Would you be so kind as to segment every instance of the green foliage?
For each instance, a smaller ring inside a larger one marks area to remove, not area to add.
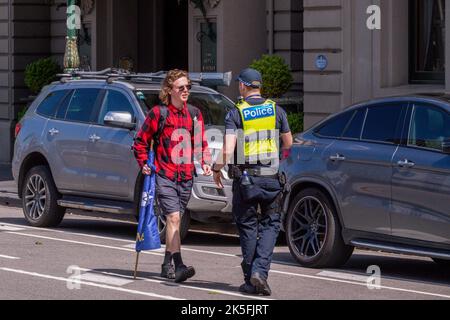
[[[43,59],[40,59],[27,65],[25,72],[25,83],[34,94],[38,94],[44,86],[49,84],[54,81],[55,77],[61,70],[60,66],[51,58],[47,58]]]
[[[288,115],[288,120],[291,131],[294,134],[303,132],[303,128],[304,114],[302,113],[291,113],[289,114]]]
[[[263,55],[261,59],[253,61],[253,63],[249,66],[261,72],[263,79],[263,85],[262,92],[263,96],[267,97],[276,98],[280,97],[289,90],[291,86],[293,81],[293,77],[289,69],[289,67],[285,62],[280,56],[272,55]]]
[[[23,117],[27,111],[28,109],[29,108],[25,107],[23,108],[18,112],[17,121],[20,122],[20,121]]]

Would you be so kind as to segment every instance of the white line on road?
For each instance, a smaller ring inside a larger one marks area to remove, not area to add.
[[[135,278],[147,282],[162,284],[169,284],[169,283],[175,287],[198,290],[203,291],[214,294],[222,294],[226,295],[239,297],[256,300],[273,300],[273,299],[256,296],[243,295],[243,294],[227,291],[215,289],[204,288],[186,285],[181,285],[170,282],[139,277]],[[98,273],[110,276],[126,278],[130,279],[134,279],[134,277],[115,273],[101,271]],[[89,269],[77,268],[81,271],[93,271]]]
[[[34,237],[52,240],[85,245],[104,248],[111,249],[126,251],[131,252],[135,252],[135,250],[124,248],[102,245],[84,242],[61,239],[41,236],[30,234],[21,233],[15,232],[7,232],[7,233],[30,237]],[[354,285],[362,286],[366,286],[366,284],[359,283],[351,281],[342,280],[304,274],[298,273],[292,273],[274,270],[271,270],[271,272],[283,275],[291,275],[299,277],[314,279],[319,280],[330,281],[344,283]],[[425,292],[406,289],[391,287],[381,286],[382,289],[386,289],[396,291],[407,292],[411,293],[445,298],[450,299],[450,295],[443,295],[435,293]],[[120,239],[96,236],[92,235],[79,234],[71,232],[62,231],[47,229],[43,230],[57,232],[75,235],[86,236],[97,238],[112,240],[122,241],[127,242],[132,242],[132,241]],[[162,254],[152,252],[144,251],[141,253],[146,254],[162,256]],[[231,257],[238,257],[237,255],[233,255],[222,253],[218,253],[221,255]],[[197,251],[205,253],[209,253],[211,252],[196,250]],[[40,230],[44,229],[36,228],[36,229]],[[399,279],[400,281],[404,281],[403,279]],[[25,227],[28,228],[34,228],[32,227]]]
[[[270,273],[293,276],[318,280],[322,280],[332,282],[344,283],[349,284],[367,287],[367,283],[363,283],[351,281],[342,280],[323,277],[295,273],[285,272],[281,271],[271,270]],[[422,295],[438,297],[443,298],[450,299],[450,295],[446,295],[434,293],[419,291],[399,288],[395,287],[383,286],[379,286],[380,289],[383,289],[395,291],[404,292]]]
[[[0,255],[0,258],[8,259],[13,260],[18,260],[21,258],[10,256],[4,255]]]
[[[133,280],[127,280],[116,276],[100,274],[95,272],[92,272],[92,270],[87,270],[87,271],[79,276],[79,280],[105,284],[110,285],[122,287],[131,283],[133,283]]]
[[[119,241],[129,243],[129,245],[124,245],[123,248],[133,249],[135,246],[135,241],[127,240],[118,238],[99,236],[81,233],[72,232],[59,230],[40,228],[26,226],[25,228],[27,229],[52,232],[64,234],[79,236],[94,238],[105,240]],[[183,246],[182,251],[188,251],[200,253],[211,254],[229,257],[239,257],[238,255],[222,253],[217,252],[209,251],[194,249]],[[156,250],[153,252],[163,252],[160,250]],[[7,224],[13,226],[17,225]],[[14,229],[10,231],[15,231]],[[162,246],[163,248],[166,246]]]
[[[21,236],[36,238],[69,243],[97,247],[110,249],[123,251],[132,252],[136,252],[135,250],[119,247],[110,246],[91,243],[78,241],[63,239],[49,237],[31,234],[28,234],[16,232],[6,232],[9,234],[13,234]],[[163,254],[159,253],[151,252],[147,251],[143,251],[140,253],[151,255],[164,256]]]
[[[0,227],[0,231],[21,231],[26,229],[23,228],[19,228],[5,225],[1,224]]]
[[[77,241],[62,239],[48,237],[44,236],[40,236],[31,234],[27,234],[15,232],[7,232],[8,234],[12,234],[16,235],[29,237],[49,240],[70,243],[83,245],[104,248],[130,252],[135,252],[135,250],[118,247],[108,246]],[[180,285],[179,287],[187,288],[196,290],[212,292],[220,293],[226,295],[243,297],[251,299],[262,300],[261,298],[257,297],[251,297],[227,291],[211,289],[195,287],[193,286]],[[163,283],[167,284],[168,282],[156,280],[145,279],[141,278],[143,280],[150,282],[159,283]],[[140,253],[162,256],[162,254],[153,253],[151,252],[144,251]],[[117,276],[119,274],[114,274]]]
[[[154,293],[141,291],[126,289],[118,287],[114,287],[106,285],[94,283],[72,279],[65,278],[61,277],[57,277],[53,276],[20,270],[5,268],[0,268],[0,270],[7,272],[15,273],[25,275],[47,279],[61,281],[65,282],[69,282],[73,284],[77,284],[94,287],[116,291],[132,294],[168,300],[186,300],[184,299],[177,298],[171,296],[161,295]]]
[[[318,272],[317,276],[334,278],[339,279],[355,281],[366,283],[368,282],[369,276],[367,276],[352,274],[340,272],[328,271],[323,271],[319,273]]]

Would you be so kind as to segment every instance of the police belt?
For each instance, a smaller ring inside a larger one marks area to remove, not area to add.
[[[257,168],[241,168],[237,166],[232,166],[232,167],[230,171],[230,177],[234,179],[240,179],[243,174],[243,171],[246,171],[250,177],[251,176],[269,178],[279,179],[279,175],[278,173],[274,174],[270,174],[268,175],[263,173],[261,169]]]

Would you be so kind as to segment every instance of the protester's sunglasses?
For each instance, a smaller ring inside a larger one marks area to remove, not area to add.
[[[192,89],[192,85],[183,85],[185,86],[181,86],[177,87],[177,91],[180,92],[182,92],[186,90],[189,91]]]

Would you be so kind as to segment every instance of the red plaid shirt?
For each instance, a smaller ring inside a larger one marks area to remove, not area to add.
[[[205,135],[203,119],[200,110],[197,114],[197,121],[193,122],[186,104],[181,111],[172,105],[168,105],[168,113],[164,128],[160,136],[155,156],[155,160],[156,172],[174,181],[188,181],[193,179],[195,168],[193,162],[193,158],[199,161],[202,165],[211,163],[211,157]],[[147,163],[148,157],[148,153],[153,137],[157,133],[160,116],[160,107],[156,106],[150,110],[144,123],[135,140],[133,147],[135,157],[140,167],[142,167]],[[194,158],[192,154],[192,146],[194,146]],[[191,128],[195,122],[195,129]],[[183,141],[190,139],[187,143]],[[194,132],[193,136],[190,135]]]

